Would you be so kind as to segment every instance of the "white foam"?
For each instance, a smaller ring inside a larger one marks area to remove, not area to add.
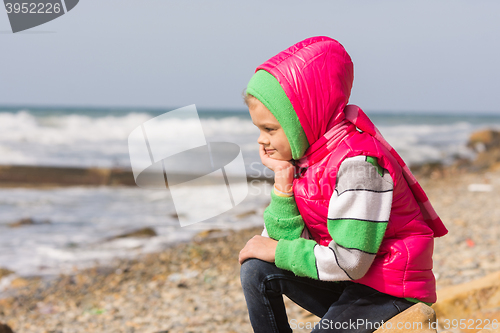
[[[445,125],[434,125],[430,124],[418,125],[410,125],[380,126],[379,129],[386,140],[392,145],[405,161],[409,165],[414,164],[418,164],[431,161],[440,161],[446,163],[451,162],[453,157],[470,157],[472,153],[466,146],[467,141],[471,133],[479,128],[484,127],[481,125],[475,125],[465,122],[458,122]]]
[[[132,257],[145,253],[158,251],[176,242],[188,240],[199,231],[209,229],[236,229],[262,224],[262,215],[264,207],[269,199],[270,185],[252,184],[251,193],[241,204],[229,211],[204,222],[181,228],[177,219],[173,217],[176,212],[168,191],[146,190],[134,187],[78,187],[47,189],[0,189],[0,266],[14,271],[19,275],[49,275],[72,271],[75,267],[82,268],[91,266],[97,263],[105,263],[117,257]],[[113,238],[114,236],[145,227],[153,228],[158,235],[150,238]],[[7,225],[21,218],[31,217],[36,224],[12,228]],[[42,223],[47,220],[51,223]]]
[[[132,130],[154,116],[144,113],[130,113],[119,116],[110,115],[99,117],[90,117],[83,113],[77,114],[42,116],[36,116],[24,109],[15,113],[0,112],[0,164],[44,165],[86,167],[97,167],[130,166],[127,143],[128,136]],[[407,124],[403,116],[397,124],[378,126],[386,139],[400,154],[406,162],[410,164],[449,158],[454,155],[463,156],[471,153],[464,147],[469,135],[478,128],[495,126],[500,129],[499,124],[462,121],[444,124],[442,119],[439,124],[432,124],[433,118],[429,117],[426,124]],[[201,118],[202,126],[207,141],[221,141],[234,142],[242,148],[244,159],[247,167],[253,162],[260,162],[257,143],[258,131],[249,119],[232,116],[220,118]],[[164,132],[165,140],[169,141],[197,126],[195,119],[169,119],[169,127],[177,130]]]
[[[144,113],[131,113],[121,116],[90,117],[85,115],[78,114],[38,117],[26,111],[20,111],[16,113],[0,113],[0,142],[1,164],[47,165],[60,166],[93,167],[131,166],[128,154],[127,138],[133,129],[152,118],[152,116]],[[220,119],[202,119],[202,126],[208,141],[226,141],[245,144],[248,140],[255,141],[259,131],[248,120],[235,117],[229,117]],[[198,128],[195,119],[182,119],[169,119],[169,128],[174,128],[178,131],[165,131],[164,136],[166,142],[177,139],[181,134]]]

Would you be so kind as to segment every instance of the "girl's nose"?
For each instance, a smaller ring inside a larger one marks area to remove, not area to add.
[[[264,145],[268,145],[269,143],[269,141],[266,135],[261,132],[259,137],[258,138],[257,143],[258,141],[258,144]]]

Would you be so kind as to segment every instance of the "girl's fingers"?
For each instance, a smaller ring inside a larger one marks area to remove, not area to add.
[[[288,161],[276,160],[272,158],[266,153],[263,145],[259,144],[259,154],[263,165],[270,169],[270,170],[275,171],[278,169],[285,169],[293,165],[292,163]]]
[[[261,159],[262,159],[262,158],[265,153],[265,151],[262,145],[259,145],[259,155]]]
[[[259,145],[259,154],[262,161],[264,162],[264,158],[265,159],[268,157],[263,146],[264,145]]]
[[[242,264],[245,260],[249,258],[248,252],[247,245],[240,251],[239,256],[239,263]]]
[[[259,153],[261,160],[261,161],[263,164],[265,166],[272,170],[274,170],[273,169],[268,162],[269,162],[270,158],[269,157],[266,153],[264,148],[263,145],[259,145]]]

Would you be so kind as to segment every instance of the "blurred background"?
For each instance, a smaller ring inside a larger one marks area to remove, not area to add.
[[[477,153],[467,145],[471,133],[484,128],[500,129],[500,84],[499,3],[495,1],[355,1],[273,2],[118,0],[83,0],[70,12],[55,20],[34,28],[13,34],[5,11],[0,10],[0,267],[21,275],[50,275],[120,257],[128,257],[159,250],[175,241],[186,240],[203,228],[241,228],[262,224],[261,212],[269,200],[256,182],[246,200],[233,210],[199,225],[180,228],[168,191],[151,191],[138,188],[131,182],[127,138],[132,130],[149,119],[176,108],[196,103],[207,140],[236,142],[242,149],[248,173],[258,177],[264,172],[259,163],[256,140],[259,132],[252,124],[242,100],[242,92],[257,66],[280,51],[305,38],[317,35],[327,35],[340,41],[350,54],[355,66],[355,80],[350,102],[359,105],[369,115],[385,137],[413,168],[427,164],[451,165],[458,160],[473,159]],[[189,129],[190,123],[180,121],[178,131]],[[166,133],[173,138],[177,133]]]

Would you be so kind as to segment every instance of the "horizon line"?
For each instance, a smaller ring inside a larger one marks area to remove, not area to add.
[[[0,111],[7,111],[4,109],[13,108],[20,109],[47,110],[51,109],[58,110],[84,110],[86,109],[90,111],[104,110],[113,111],[132,111],[135,109],[139,109],[139,111],[171,111],[183,107],[183,106],[174,107],[160,106],[120,106],[116,105],[112,106],[100,105],[47,105],[41,104],[37,105],[33,104],[0,104]],[[384,114],[399,115],[403,114],[412,115],[429,115],[433,114],[437,116],[444,115],[481,116],[500,116],[500,110],[496,111],[488,110],[490,111],[481,110],[477,111],[467,110],[422,110],[408,109],[404,110],[376,109],[363,109],[367,113],[378,114],[382,115]],[[221,112],[246,113],[249,111],[244,107],[239,108],[221,107],[197,107],[197,110],[201,112]]]

